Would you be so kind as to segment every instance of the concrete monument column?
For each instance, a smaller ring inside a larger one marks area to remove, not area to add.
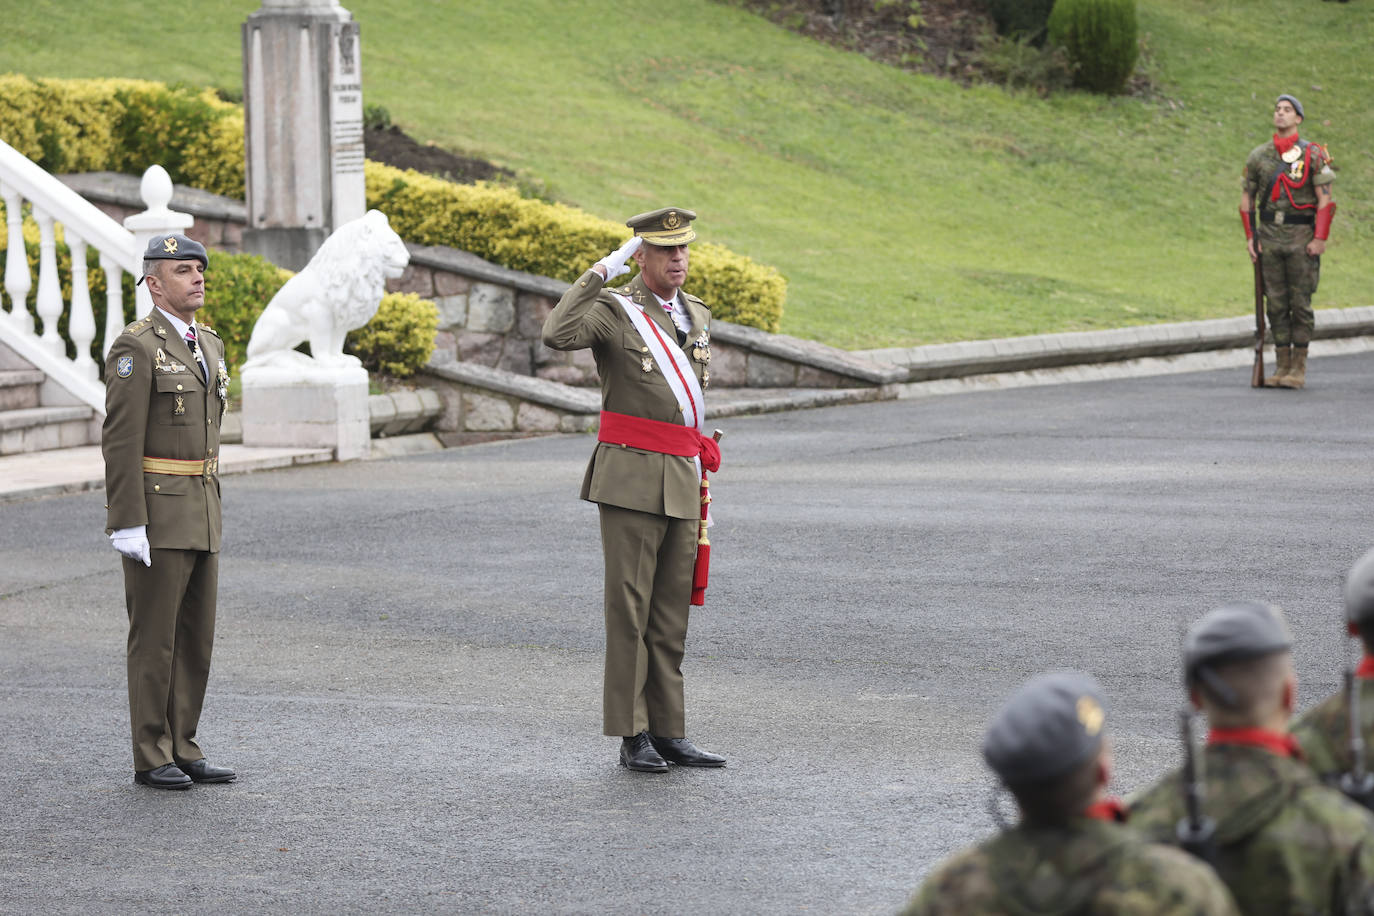
[[[301,270],[334,229],[365,214],[363,115],[358,25],[336,0],[263,0],[261,8],[249,16],[242,28],[248,222],[243,235],[243,248],[289,269]]]

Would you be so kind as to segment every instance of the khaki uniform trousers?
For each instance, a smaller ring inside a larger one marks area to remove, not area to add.
[[[175,762],[192,762],[205,757],[196,739],[210,667],[216,609],[218,554],[205,551],[151,549],[152,567],[145,567],[141,561],[123,558],[126,605],[128,612],[127,674],[135,770],[142,771]]]
[[[681,662],[684,656],[699,520],[673,518],[604,504],[599,504],[605,571],[605,611],[606,645],[603,702],[603,734],[610,736],[631,736],[646,730],[659,737],[685,738],[685,704]]]

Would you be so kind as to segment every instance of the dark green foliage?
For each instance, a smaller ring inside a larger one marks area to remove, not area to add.
[[[1133,71],[1139,54],[1137,17],[1135,0],[1058,0],[1050,17],[1048,25],[1049,42],[1065,49],[1074,67],[1075,85],[1093,92],[1111,94],[1122,93]]]
[[[1073,79],[1073,69],[1064,49],[1050,44],[1036,46],[1029,36],[1013,37],[998,36],[989,32],[979,38],[974,60],[989,79],[1009,88],[1029,88],[1046,95],[1054,91],[1069,88]]]
[[[1042,43],[1047,22],[1055,5],[1055,0],[987,0],[987,8],[993,19],[999,34],[1014,37],[1027,37],[1037,45]]]

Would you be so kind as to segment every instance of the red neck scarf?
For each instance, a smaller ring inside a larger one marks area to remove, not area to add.
[[[1256,728],[1233,728],[1223,729],[1217,728],[1210,731],[1207,742],[1208,746],[1236,745],[1262,748],[1280,756],[1284,756],[1299,760],[1303,759],[1302,751],[1297,741],[1291,734]]]
[[[1298,139],[1298,134],[1295,132],[1294,134],[1284,137],[1277,134],[1273,135],[1273,141],[1277,151],[1281,155],[1285,153],[1295,145]]]
[[[1090,805],[1084,810],[1083,815],[1088,818],[1107,822],[1122,823],[1127,822],[1127,809],[1120,798],[1113,796],[1107,796]]]
[[[1374,656],[1366,655],[1362,659],[1355,671],[1356,677],[1363,679],[1369,679],[1374,680]]]

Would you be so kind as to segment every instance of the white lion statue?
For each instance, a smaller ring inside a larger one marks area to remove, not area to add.
[[[256,322],[247,347],[245,367],[348,367],[361,365],[356,357],[342,353],[347,332],[365,325],[377,311],[388,278],[400,277],[409,262],[409,252],[398,235],[390,228],[386,215],[375,209],[333,231],[307,265],[278,291]],[[312,356],[295,351],[296,346],[308,340]]]

